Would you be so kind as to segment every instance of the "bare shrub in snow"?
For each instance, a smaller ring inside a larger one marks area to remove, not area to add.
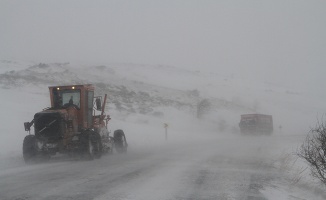
[[[306,178],[308,174],[307,175],[307,171],[308,167],[306,165],[302,165],[299,161],[298,156],[294,154],[286,152],[282,152],[282,154],[273,162],[273,166],[280,170],[284,176],[289,182],[292,185],[304,185],[308,183],[309,182],[310,183]]]
[[[316,127],[311,129],[304,142],[301,146],[297,154],[306,161],[307,161],[311,171],[312,176],[318,179],[325,185],[326,185],[326,124],[323,122],[319,122],[318,120]]]

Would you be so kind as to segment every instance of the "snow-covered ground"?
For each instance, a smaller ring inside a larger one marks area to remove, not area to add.
[[[168,124],[168,142],[172,145],[184,144],[191,141],[210,140],[230,140],[241,141],[238,126],[241,114],[248,113],[260,113],[273,115],[275,132],[271,137],[253,138],[255,142],[263,142],[258,149],[268,153],[269,164],[272,168],[281,172],[284,177],[270,182],[259,190],[266,199],[290,200],[295,199],[325,199],[326,195],[324,188],[309,176],[309,170],[304,162],[296,157],[295,153],[301,144],[309,130],[325,110],[326,99],[321,95],[303,88],[288,88],[279,84],[260,80],[254,80],[223,74],[185,70],[170,66],[157,66],[134,64],[108,64],[95,66],[79,65],[71,63],[37,64],[33,63],[1,60],[0,65],[0,90],[2,98],[0,107],[2,114],[0,133],[0,169],[12,170],[24,168],[21,152],[23,139],[27,133],[24,132],[23,122],[31,121],[35,113],[49,106],[48,86],[53,85],[90,83],[95,85],[99,95],[106,93],[110,96],[106,112],[111,115],[109,130],[123,129],[126,133],[130,146],[130,151],[147,148],[152,149],[159,147],[165,148],[164,122]],[[212,105],[201,119],[196,118],[196,104],[203,99],[208,99]],[[148,187],[150,183],[146,183],[141,187]],[[229,152],[224,155],[232,154],[236,152]],[[247,137],[242,141],[250,141]],[[140,199],[141,195],[134,199]]]

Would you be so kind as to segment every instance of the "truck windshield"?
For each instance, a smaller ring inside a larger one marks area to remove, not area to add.
[[[61,90],[57,91],[53,91],[55,92],[53,94],[55,107],[60,107],[64,106],[73,105],[77,106],[77,108],[80,108],[80,90]]]

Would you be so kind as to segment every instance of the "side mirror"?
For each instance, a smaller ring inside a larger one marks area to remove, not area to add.
[[[30,126],[31,128],[30,122],[24,122],[24,125],[25,131],[30,131]]]
[[[101,111],[102,109],[102,107],[101,100],[98,96],[95,101],[96,105],[96,110]]]

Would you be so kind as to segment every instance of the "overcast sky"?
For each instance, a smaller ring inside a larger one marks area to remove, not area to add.
[[[224,0],[164,0],[160,1],[150,0],[111,1],[107,0],[100,1],[96,0],[89,1],[79,0],[72,1],[66,0],[46,0],[34,1],[0,0],[0,59],[26,60],[40,62],[58,62],[121,63],[161,64],[196,70],[220,72],[224,74],[242,74],[246,77],[255,76],[284,82],[288,79],[294,84],[300,83],[308,84],[325,85],[324,77],[326,73],[326,1],[302,0],[240,0],[236,1]]]

